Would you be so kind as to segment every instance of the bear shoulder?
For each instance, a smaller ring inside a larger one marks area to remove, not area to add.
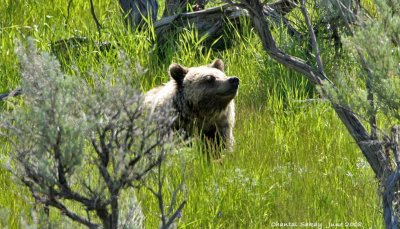
[[[177,93],[177,89],[175,83],[171,81],[170,81],[164,85],[156,87],[148,91],[145,95],[144,99],[144,103],[145,107],[152,109],[154,109],[169,106],[173,100],[173,98]]]

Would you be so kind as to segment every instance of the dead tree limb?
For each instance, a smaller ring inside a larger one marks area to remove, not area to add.
[[[171,33],[175,33],[181,30],[180,28],[184,28],[191,25],[198,30],[198,37],[208,36],[205,39],[205,43],[210,45],[216,41],[214,40],[221,38],[224,34],[224,27],[226,26],[226,22],[223,20],[230,20],[231,24],[232,23],[237,25],[239,17],[246,16],[247,12],[235,7],[227,4],[220,6],[211,8],[204,10],[193,12],[183,13],[163,18],[154,24],[157,37],[157,43],[162,44],[166,42],[171,37]]]
[[[331,86],[335,87],[324,74],[316,69],[312,66],[306,63],[306,61],[297,57],[289,55],[278,48],[273,37],[272,36],[269,25],[263,16],[262,7],[258,0],[243,0],[242,2],[244,7],[249,10],[253,21],[253,25],[261,40],[264,49],[273,59],[287,67],[305,75],[312,84],[321,86],[327,83],[331,84]],[[344,125],[345,125],[351,135],[358,145],[374,171],[377,178],[382,178],[386,169],[390,169],[385,166],[387,159],[383,150],[382,143],[377,143],[371,142],[371,137],[366,128],[354,113],[350,112],[339,105],[331,101],[334,109]]]
[[[172,0],[166,1],[166,10],[169,3],[171,8],[175,9],[184,6],[185,10],[190,4],[195,12],[188,12],[184,10],[175,10],[173,15],[169,12],[163,14],[166,16],[155,22],[158,9],[158,4],[156,0],[147,1],[143,0],[119,0],[120,5],[123,12],[125,25],[132,29],[139,29],[150,20],[154,23],[158,45],[163,44],[171,38],[171,35],[178,33],[185,28],[195,28],[198,32],[199,37],[204,38],[204,45],[215,49],[222,50],[229,48],[229,44],[221,42],[215,42],[223,37],[229,40],[228,34],[225,28],[232,25],[240,27],[240,22],[239,17],[248,18],[248,11],[239,7],[232,3],[206,9],[203,9],[208,0]],[[290,35],[294,36],[299,39],[303,39],[304,35],[297,31],[285,17],[285,15],[292,11],[296,6],[297,1],[287,0],[280,0],[274,3],[264,5],[263,10],[263,14],[273,22],[275,26],[285,26]],[[71,46],[76,47],[77,45],[90,44],[89,39],[82,37],[72,37],[53,42],[52,47],[53,52],[64,53],[67,48]],[[91,6],[91,12],[99,32],[101,32],[101,26],[95,14],[92,0],[90,0]],[[101,50],[109,50],[109,42],[94,42],[95,46],[99,46]]]
[[[207,0],[166,0],[165,2],[165,6],[163,14],[163,17],[170,16],[175,14],[184,13],[188,12],[188,8],[192,8],[194,12],[195,11],[198,11],[204,9],[204,7],[207,2]]]
[[[290,12],[295,8],[297,7],[297,2],[298,4],[299,0],[280,0],[270,4],[265,4],[265,6],[268,6],[275,10],[277,13],[283,16]]]
[[[187,28],[188,26],[192,26],[198,30],[199,37],[207,36],[204,42],[206,46],[208,46],[215,43],[215,40],[225,36],[225,32],[224,28],[229,24],[237,26],[240,26],[240,22],[239,18],[243,17],[246,18],[249,16],[247,10],[236,6],[233,4],[225,4],[223,5],[194,12],[189,12],[177,14],[171,16],[165,17],[154,23],[154,25],[157,37],[157,43],[162,44],[171,38],[171,32],[181,31],[183,28]],[[290,34],[299,38],[303,35],[296,30],[284,16],[285,15],[293,10],[297,5],[290,0],[282,0],[272,4],[266,4],[262,9],[262,15],[268,18],[273,22],[275,26],[281,26],[283,24],[288,30]],[[220,47],[220,49],[225,49],[228,47]]]
[[[367,129],[354,113],[349,109],[335,103],[324,91],[324,85],[328,85],[336,90],[336,87],[327,77],[323,72],[319,62],[317,69],[310,65],[300,58],[289,55],[285,53],[277,47],[274,39],[271,34],[270,28],[268,22],[264,19],[259,0],[242,0],[244,7],[249,10],[253,23],[253,25],[261,40],[264,49],[273,59],[287,67],[305,75],[312,84],[320,86],[323,93],[330,101],[334,110],[357,144],[373,170],[383,189],[382,194],[382,200],[384,212],[384,219],[387,228],[398,228],[398,221],[397,212],[393,209],[395,195],[394,188],[399,185],[400,175],[400,167],[398,163],[394,169],[391,165],[390,160],[384,150],[384,142],[376,140],[375,131],[369,133]],[[392,139],[394,158],[398,159],[398,131],[393,131],[393,135]],[[309,22],[308,24],[309,32],[311,37],[315,36]],[[318,55],[316,43],[312,42],[314,50]],[[307,21],[307,12],[303,6],[303,13]]]

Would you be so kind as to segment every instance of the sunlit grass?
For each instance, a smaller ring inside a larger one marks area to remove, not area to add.
[[[184,170],[188,192],[187,203],[178,224],[182,228],[269,228],[276,222],[289,223],[316,222],[325,225],[329,223],[359,223],[366,228],[382,228],[382,220],[376,182],[372,172],[359,150],[328,104],[322,101],[310,102],[308,98],[317,97],[314,90],[303,77],[274,62],[264,53],[255,33],[248,27],[242,29],[243,37],[235,41],[232,48],[224,52],[208,50],[201,46],[195,32],[187,31],[176,37],[164,59],[158,57],[148,36],[149,32],[130,32],[124,28],[116,1],[95,1],[97,15],[103,26],[102,37],[99,36],[90,14],[88,1],[73,1],[69,18],[67,16],[67,2],[55,0],[51,5],[44,1],[19,1],[7,0],[0,7],[0,92],[6,92],[19,86],[18,65],[14,51],[14,40],[34,36],[39,50],[50,51],[50,44],[58,40],[74,36],[84,36],[94,41],[109,41],[114,48],[107,52],[102,52],[92,45],[84,45],[75,49],[70,48],[60,57],[64,70],[74,77],[81,77],[90,82],[90,72],[102,72],[105,66],[115,70],[126,63],[134,71],[144,71],[144,75],[136,81],[141,85],[131,85],[145,91],[168,80],[167,69],[170,62],[178,62],[187,66],[204,65],[216,58],[222,58],[226,64],[227,74],[238,76],[241,81],[239,93],[236,102],[236,126],[235,130],[236,146],[234,153],[226,155],[222,163],[208,163],[196,147],[186,149],[175,154],[168,169],[170,182],[178,182]],[[0,168],[0,227],[21,228],[21,217],[29,219],[33,201],[29,196],[29,192],[14,181],[9,173]],[[159,224],[157,201],[148,193],[142,189],[137,193],[147,220],[145,221],[147,228],[156,228]],[[301,46],[291,41],[286,49],[293,54],[301,54]],[[5,161],[10,149],[1,138],[0,154]],[[182,170],[179,153],[186,158],[186,169]],[[281,40],[290,39],[282,31],[276,30]],[[56,221],[61,216],[51,209],[51,218]],[[122,52],[126,58],[125,63],[116,57]],[[327,63],[327,71],[333,72],[333,64]],[[1,112],[5,112],[4,102],[0,102]],[[328,46],[323,54],[329,56]]]

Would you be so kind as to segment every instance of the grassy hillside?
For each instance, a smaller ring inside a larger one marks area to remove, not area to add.
[[[149,33],[125,31],[116,0],[94,1],[97,15],[104,29],[100,38],[90,12],[89,1],[72,1],[69,16],[67,11],[68,1],[54,0],[50,3],[43,0],[34,0],[21,1],[5,0],[5,4],[0,4],[0,93],[15,89],[19,83],[18,62],[14,52],[14,39],[24,40],[29,36],[33,37],[39,50],[50,52],[50,44],[58,40],[75,36],[84,36],[93,41],[109,41],[115,48],[107,52],[101,52],[94,46],[86,45],[65,49],[60,57],[64,71],[75,77],[82,77],[90,82],[91,72],[101,72],[105,66],[115,69],[126,63],[133,71],[144,72],[136,86],[143,91],[168,80],[167,70],[170,62],[177,62],[187,66],[204,65],[216,58],[224,59],[228,75],[238,76],[241,82],[238,96],[236,100],[237,114],[235,133],[236,151],[226,156],[222,164],[206,162],[203,155],[194,147],[181,153],[186,160],[186,171],[181,169],[178,158],[174,157],[169,168],[171,180],[176,180],[185,174],[188,191],[188,202],[178,223],[179,228],[269,228],[279,223],[321,223],[324,228],[330,223],[354,223],[365,228],[383,228],[380,205],[373,173],[359,150],[328,104],[319,100],[312,102],[306,99],[317,97],[304,78],[271,60],[263,51],[256,36],[249,26],[242,29],[232,48],[223,52],[219,52],[203,49],[194,31],[187,31],[181,34],[162,60],[157,56],[149,39]],[[0,227],[22,228],[24,221],[29,221],[33,203],[28,191],[20,186],[5,169],[0,169]],[[139,190],[137,195],[146,217],[145,222],[147,228],[156,228],[159,224],[156,200],[144,190]],[[302,45],[293,40],[283,31],[276,29],[274,34],[290,53],[302,56]],[[340,63],[325,63],[329,75],[342,66],[351,66],[351,60],[344,57]],[[6,142],[0,138],[0,158],[5,162],[10,149]],[[323,56],[330,58],[333,48],[326,44],[322,46]],[[5,102],[0,102],[0,113],[10,109]],[[127,58],[125,63],[117,57],[122,50]],[[57,221],[61,215],[51,210],[52,219]]]

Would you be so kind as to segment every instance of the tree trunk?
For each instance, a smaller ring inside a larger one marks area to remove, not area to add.
[[[111,219],[110,221],[111,216],[108,213],[106,208],[101,208],[103,209],[96,209],[96,213],[99,218],[101,221],[104,229],[107,229],[111,227],[111,221],[110,223]]]
[[[196,12],[183,13],[163,18],[154,24],[157,37],[157,43],[161,45],[165,44],[174,35],[182,28],[188,27],[188,25],[193,25],[193,28],[197,29],[199,38],[205,36],[204,45],[210,48],[214,43],[214,47],[225,49],[225,44],[221,43],[215,45],[215,41],[223,37],[226,26],[226,20],[230,20],[231,23],[239,25],[239,17],[248,15],[247,12],[238,8],[227,5],[223,5]]]
[[[119,210],[118,195],[119,194],[115,193],[111,196],[111,219],[112,229],[116,229],[118,228],[119,216]]]
[[[187,11],[188,6],[191,6],[195,4],[196,0],[165,0],[165,8],[163,13],[163,17],[170,16],[176,14],[188,12]]]
[[[147,20],[153,22],[156,20],[158,11],[158,4],[157,0],[119,0],[119,2],[124,14],[124,21],[126,26],[131,28],[132,30],[139,29],[145,25]]]

